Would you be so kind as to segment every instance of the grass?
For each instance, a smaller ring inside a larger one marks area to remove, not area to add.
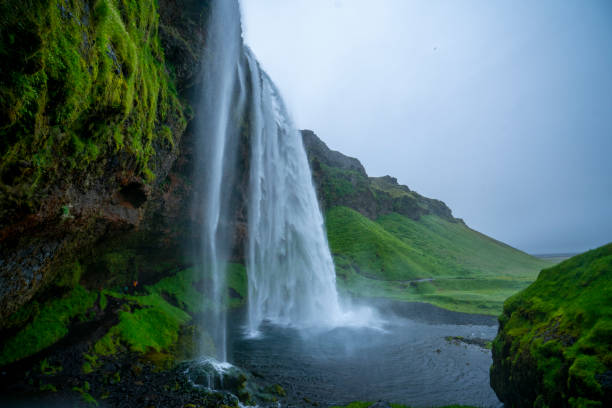
[[[31,321],[14,336],[5,342],[0,354],[0,366],[7,364],[34,354],[57,342],[67,335],[70,322],[76,319],[87,319],[86,313],[94,304],[98,294],[89,292],[80,286],[76,287],[61,297],[52,300],[40,305],[36,301],[31,302],[10,317],[15,323],[19,322],[24,323],[31,319]]]
[[[396,184],[389,182],[388,177],[369,177],[370,186],[374,192],[381,191],[387,193],[394,198],[398,198],[406,196],[415,199],[417,199],[421,197],[415,192],[407,190],[407,187]]]
[[[540,269],[552,264],[547,261],[538,259],[490,238],[471,229],[461,222],[451,222],[434,215],[424,215],[417,221],[395,213],[384,215],[374,222],[348,207],[334,207],[325,214],[328,238],[337,269],[339,288],[356,296],[383,297],[397,300],[426,302],[455,311],[496,315],[502,311],[504,300],[534,281]]]
[[[6,327],[17,330],[15,335],[3,342],[0,357],[0,366],[28,357],[54,344],[69,334],[69,325],[75,321],[91,321],[95,316],[94,305],[98,305],[101,311],[106,310],[111,298],[119,299],[123,304],[118,312],[119,321],[83,355],[83,373],[90,373],[97,367],[98,357],[113,355],[123,350],[144,354],[153,352],[173,359],[173,352],[179,352],[177,344],[187,344],[191,342],[180,338],[183,329],[194,324],[193,317],[200,315],[211,307],[210,301],[196,289],[202,277],[196,267],[178,271],[152,285],[144,286],[140,293],[126,294],[124,288],[89,291],[77,284],[62,296],[40,303],[36,301],[30,302],[9,317]],[[227,264],[228,287],[233,291],[233,297],[228,293],[226,300],[227,307],[237,307],[243,305],[246,299],[246,272],[244,266],[239,264]],[[190,336],[200,338],[205,343],[210,343],[206,333],[197,333],[192,329]],[[78,271],[74,273],[80,277],[80,265],[76,264]],[[70,275],[70,280],[77,279]]]
[[[93,347],[93,352],[97,355],[105,356],[114,354],[121,349],[124,344],[129,350],[140,353],[146,353],[152,351],[159,353],[169,351],[179,340],[180,329],[192,321],[193,316],[201,314],[212,307],[210,302],[195,286],[200,279],[197,268],[191,268],[180,271],[174,275],[165,278],[153,285],[145,286],[145,294],[133,295],[127,295],[117,291],[104,291],[105,296],[122,299],[127,302],[123,309],[119,314],[119,323],[111,328]],[[237,264],[228,264],[228,286],[241,295],[241,299],[232,298],[228,295],[225,300],[228,307],[235,307],[241,305],[246,297],[246,272],[244,266]]]
[[[333,202],[341,201],[345,197],[363,193],[368,190],[369,184],[368,178],[364,175],[356,171],[352,170],[341,169],[336,167],[330,166],[320,163],[320,166],[326,176],[323,180],[322,188],[322,192],[328,201]]]
[[[495,363],[491,373],[502,371],[504,377],[511,376],[521,361],[535,361],[538,375],[543,379],[538,391],[547,405],[554,406],[556,401],[570,401],[570,406],[597,406],[598,401],[602,402],[603,392],[596,376],[612,369],[612,264],[612,243],[602,247],[574,257],[548,269],[543,270],[537,280],[526,289],[507,300],[500,321],[500,331],[493,345]]]
[[[380,225],[403,241],[436,258],[444,269],[450,274],[461,276],[478,276],[494,274],[502,278],[521,279],[521,278],[534,279],[534,272],[550,264],[537,258],[533,257],[471,229],[461,222],[451,222],[432,215],[423,216],[417,221],[402,216],[398,214],[388,214],[376,220]]]

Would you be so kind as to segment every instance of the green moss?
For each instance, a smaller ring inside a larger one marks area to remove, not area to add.
[[[119,251],[105,253],[102,259],[105,268],[111,276],[117,275],[124,274],[130,270],[130,262],[134,256],[134,251],[127,249]],[[130,277],[132,277],[134,273],[129,273]]]
[[[39,369],[42,374],[47,375],[54,375],[62,371],[63,367],[60,365],[54,365],[49,363],[48,359],[45,359],[40,362]]]
[[[588,399],[580,397],[579,398],[571,397],[568,402],[569,402],[569,406],[572,408],[604,408],[603,404],[601,402]]]
[[[583,355],[578,355],[569,369],[568,383],[568,387],[572,390],[585,394],[588,396],[601,397],[603,396],[601,386],[596,379],[595,375],[606,371],[606,367],[597,356]],[[557,367],[558,372],[560,367]]]
[[[93,372],[98,365],[98,356],[94,354],[83,353],[83,357],[84,361],[82,366],[82,370],[83,374],[89,374],[89,373]]]
[[[228,302],[229,307],[240,307],[246,303],[248,287],[246,269],[243,264],[229,263],[227,269],[227,284],[229,289],[234,291],[234,293],[240,296],[240,298],[232,297],[230,294]]]
[[[0,366],[31,355],[53,344],[65,336],[68,332],[68,325],[75,319],[86,319],[86,313],[93,305],[98,295],[90,292],[80,286],[76,287],[62,297],[51,300],[40,306],[37,314],[29,324],[19,331],[16,335],[5,342],[0,357]],[[32,308],[28,304],[25,308]]]
[[[73,391],[77,392],[80,394],[83,401],[88,404],[97,406],[99,405],[97,401],[89,392],[91,388],[90,384],[86,381],[85,381],[82,387],[72,387]]]
[[[189,321],[189,316],[179,309],[173,310],[166,310],[170,308],[161,305],[160,299],[154,299],[158,305],[131,313],[121,313],[120,318],[120,324],[116,326],[116,330],[120,335],[121,339],[127,343],[132,351],[141,352],[145,352],[150,348],[159,351],[163,350],[176,343],[180,326]]]
[[[15,327],[19,327],[23,326],[38,315],[40,311],[40,306],[38,302],[33,301],[26,304],[19,309],[14,313],[9,316],[5,324],[5,327],[10,328]]]
[[[501,359],[507,358],[506,353],[514,357],[510,366],[504,366],[503,370],[514,370],[519,361],[536,361],[538,374],[542,379],[542,385],[538,392],[543,402],[550,405],[552,401],[573,398],[571,406],[590,406],[604,396],[596,376],[612,368],[612,302],[612,243],[572,258],[554,267],[543,270],[536,281],[526,289],[506,301],[503,314],[500,318],[501,330],[494,342],[494,372],[502,370]]]
[[[78,261],[73,262],[60,268],[58,272],[58,277],[54,282],[56,286],[65,287],[70,287],[68,288],[76,287],[79,283],[83,273],[83,268]]]
[[[127,296],[107,291],[106,295],[125,299],[135,306],[134,310],[131,308],[127,308],[119,313],[119,323],[111,328],[109,332],[94,345],[94,352],[99,355],[111,355],[117,352],[122,344],[126,345],[132,351],[144,353],[150,349],[160,351],[168,348],[177,342],[180,327],[191,319],[186,312],[170,304],[158,293],[154,293],[144,296]]]
[[[370,407],[373,403],[371,402],[361,402],[357,401],[359,402],[353,402],[343,407],[337,406],[331,408],[366,408]]]
[[[194,285],[200,277],[196,273],[195,269],[185,269],[161,280],[156,284],[145,287],[146,295],[126,295],[118,292],[106,291],[102,295],[119,298],[128,302],[126,307],[119,314],[120,322],[114,327],[94,345],[93,352],[98,355],[111,355],[117,353],[125,345],[132,351],[142,353],[154,351],[160,353],[173,347],[178,342],[181,328],[191,321],[193,315],[200,314],[211,306],[196,289]],[[246,297],[246,276],[244,266],[237,264],[228,264],[228,284],[241,296]],[[242,303],[244,299],[230,299],[230,306],[235,306]]]
[[[155,284],[142,287],[139,293],[132,294],[106,289],[98,293],[88,291],[78,284],[61,297],[52,299],[40,305],[37,301],[30,302],[8,318],[9,327],[22,327],[16,335],[3,343],[0,366],[33,354],[55,343],[68,334],[69,324],[75,320],[85,321],[91,318],[88,314],[97,303],[101,311],[106,309],[110,298],[118,299],[122,304],[118,314],[119,322],[94,344],[88,353],[83,353],[82,372],[87,374],[97,370],[99,357],[113,355],[120,351],[130,350],[167,363],[188,352],[181,352],[178,347],[194,349],[198,347],[187,347],[190,340],[198,339],[198,345],[206,344],[201,348],[213,351],[215,347],[203,328],[196,329],[192,316],[200,315],[212,305],[196,288],[203,278],[197,269],[192,268],[178,271],[162,279]],[[228,284],[234,292],[225,299],[229,307],[235,307],[243,304],[247,294],[245,267],[238,264],[228,264],[227,273]],[[113,265],[122,270],[132,264],[130,256],[113,251],[104,256],[104,265]],[[79,263],[68,265],[62,275],[62,287],[69,287],[79,280],[82,269]],[[51,367],[45,359],[41,367],[41,372],[51,374]]]
[[[173,276],[167,277],[163,279],[156,284],[146,288],[147,292],[153,294],[161,295],[172,298],[176,305],[189,313],[194,314],[202,311],[204,303],[201,294],[194,288],[194,283],[197,279],[194,269],[191,268],[180,271]]]
[[[104,293],[100,293],[99,304],[101,310],[104,311],[106,308],[108,304],[108,300],[105,294]]]
[[[51,384],[42,384],[39,386],[39,390],[42,392],[57,392],[57,390],[55,386]]]
[[[0,166],[0,188],[13,205],[33,206],[40,187],[68,174],[89,174],[93,177],[100,176],[108,156],[117,157],[125,172],[137,172],[150,182],[154,177],[156,149],[174,150],[176,139],[184,129],[186,124],[175,88],[167,72],[158,32],[157,2],[132,0],[97,0],[90,2],[63,1],[53,2],[7,0],[1,3],[0,61],[0,152],[2,159]]]

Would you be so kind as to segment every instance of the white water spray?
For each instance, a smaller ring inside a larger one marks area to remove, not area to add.
[[[235,174],[235,167],[239,133],[236,118],[244,109],[245,98],[244,77],[240,61],[243,55],[239,7],[236,1],[221,0],[213,3],[208,27],[207,44],[203,58],[203,89],[197,114],[198,150],[199,161],[196,170],[196,180],[201,180],[204,184],[202,191],[204,195],[201,205],[202,230],[200,231],[201,239],[201,262],[212,283],[208,295],[211,301],[213,309],[207,323],[210,328],[216,348],[216,358],[223,362],[227,360],[226,343],[226,323],[225,300],[227,292],[225,274],[231,236],[231,197]]]

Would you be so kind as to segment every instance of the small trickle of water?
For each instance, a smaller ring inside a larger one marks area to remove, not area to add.
[[[211,283],[208,295],[214,308],[206,322],[213,337],[217,352],[216,357],[222,361],[227,361],[226,342],[226,315],[224,303],[226,292],[226,265],[232,233],[230,220],[233,216],[230,205],[235,174],[239,133],[238,128],[235,124],[236,116],[244,110],[245,99],[244,78],[240,63],[243,51],[241,33],[239,4],[235,1],[213,1],[207,35],[207,45],[203,57],[203,86],[199,104],[200,108],[196,114],[198,138],[197,155],[198,161],[195,172],[195,179],[203,185],[203,198],[198,201],[202,223],[200,252],[205,277],[211,276]]]
[[[223,382],[225,375],[229,373],[234,367],[233,365],[227,362],[219,361],[210,357],[205,357],[193,363],[184,373],[194,387],[204,387],[209,390],[217,390],[223,388]]]

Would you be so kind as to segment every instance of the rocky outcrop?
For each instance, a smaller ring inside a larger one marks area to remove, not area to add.
[[[367,176],[365,169],[359,161],[358,159],[346,156],[340,152],[331,150],[328,147],[312,130],[301,130],[304,145],[309,157],[312,160],[316,159],[318,162],[331,167],[336,167],[343,170],[349,171],[353,171],[363,176]]]
[[[600,248],[574,257],[554,267],[543,270],[535,283],[506,301],[503,313],[499,319],[499,331],[492,348],[493,362],[490,374],[490,382],[501,401],[510,407],[595,407],[612,406],[612,331],[612,243]]]
[[[10,0],[0,4],[1,25],[0,46],[0,232],[0,322],[41,290],[59,278],[60,274],[85,255],[97,253],[113,241],[145,244],[153,252],[178,247],[177,237],[192,231],[189,207],[192,190],[188,175],[191,169],[189,129],[184,133],[192,111],[188,101],[198,81],[209,1],[175,0],[141,3],[135,8],[116,0],[41,3],[35,7],[23,2]]]
[[[463,222],[452,216],[451,210],[441,201],[424,197],[411,190],[407,186],[398,184],[397,179],[391,176],[375,177],[369,177],[359,160],[346,156],[339,152],[333,151],[310,130],[302,130],[303,142],[309,158],[315,186],[316,186],[321,207],[326,210],[336,206],[345,206],[353,209],[370,218],[375,219],[382,215],[395,212],[417,220],[424,215],[433,214],[452,222]]]

